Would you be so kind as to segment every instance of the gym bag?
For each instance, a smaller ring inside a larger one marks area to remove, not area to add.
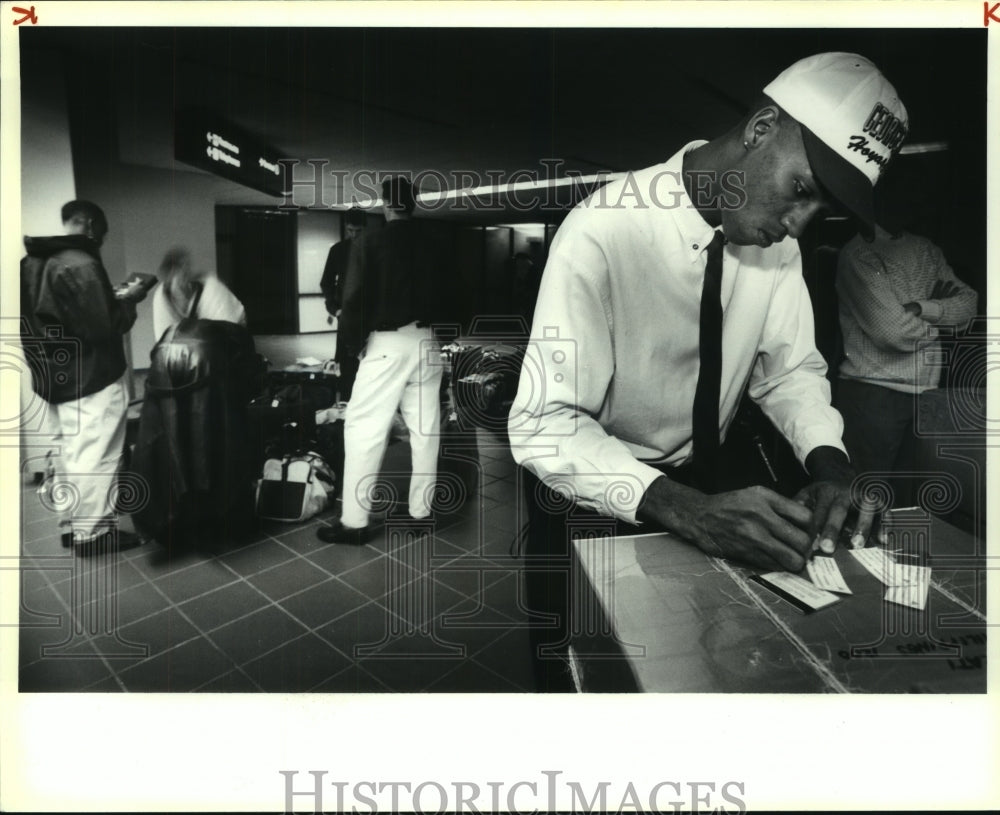
[[[333,471],[320,455],[312,452],[267,459],[264,464],[261,479],[257,482],[256,501],[256,513],[261,518],[289,522],[296,522],[308,519],[327,508],[335,487],[335,477]]]

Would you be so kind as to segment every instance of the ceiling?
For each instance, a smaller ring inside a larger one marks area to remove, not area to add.
[[[64,29],[39,27],[21,32],[21,48],[59,52],[71,77],[80,72],[115,96],[121,162],[197,172],[173,159],[173,111],[190,104],[210,107],[291,157],[323,161],[346,176],[342,182],[326,175],[322,205],[342,205],[358,187],[356,172],[422,172],[422,190],[451,187],[545,178],[547,165],[584,174],[635,169],[662,161],[690,139],[714,137],[735,123],[769,79],[797,58],[825,50],[857,51],[873,59],[896,86],[911,115],[911,142],[947,141],[981,172],[985,159],[986,30],[768,30],[636,29],[122,28]],[[439,209],[433,212],[485,222],[544,219],[523,193],[522,207],[501,196],[492,208]],[[557,203],[562,208],[571,201],[568,187]]]

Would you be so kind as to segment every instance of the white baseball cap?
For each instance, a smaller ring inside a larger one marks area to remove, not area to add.
[[[873,234],[875,220],[873,197],[874,187],[892,157],[898,152],[908,132],[907,112],[894,88],[870,60],[857,54],[832,52],[811,56],[794,63],[764,88],[764,93],[801,124],[806,153],[813,171],[823,186],[860,221],[864,234]]]

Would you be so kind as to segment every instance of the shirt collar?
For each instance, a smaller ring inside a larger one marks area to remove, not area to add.
[[[664,166],[668,173],[666,177],[676,189],[678,194],[674,199],[677,203],[677,208],[673,219],[692,263],[698,262],[699,258],[704,254],[712,240],[716,231],[721,231],[721,226],[717,229],[708,224],[696,208],[687,193],[682,180],[683,158],[690,151],[707,143],[707,140],[696,140],[689,143],[665,162]]]

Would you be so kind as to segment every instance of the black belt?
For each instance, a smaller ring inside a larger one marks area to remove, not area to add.
[[[392,325],[385,323],[383,323],[376,326],[374,330],[382,332],[389,331],[396,331],[402,326],[396,325]],[[431,323],[424,321],[418,321],[416,321],[416,327],[421,328],[430,327]],[[410,321],[407,322],[402,325],[407,325]]]

